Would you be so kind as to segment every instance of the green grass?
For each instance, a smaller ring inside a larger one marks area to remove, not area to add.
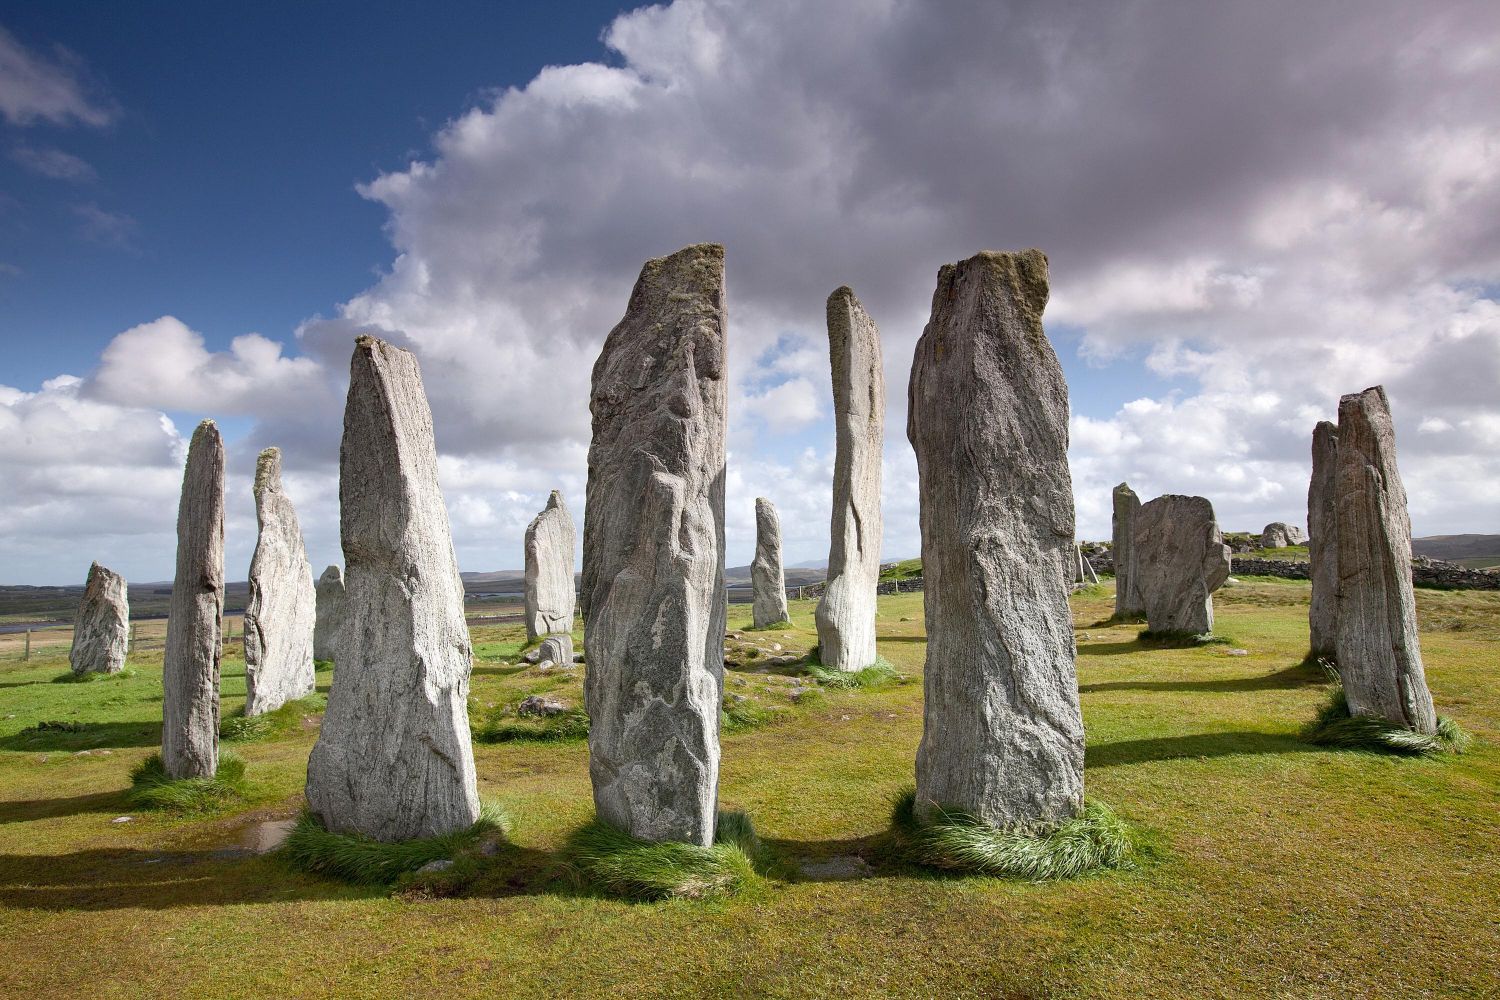
[[[760,883],[756,862],[766,854],[746,814],[723,810],[718,816],[715,840],[710,847],[674,842],[646,842],[597,819],[580,827],[570,838],[563,854],[584,883],[611,895],[642,901],[673,899],[703,900],[737,895]]]
[[[1184,631],[1165,631],[1155,632],[1147,629],[1138,632],[1138,639],[1142,644],[1163,647],[1195,647],[1215,645],[1234,645],[1234,639],[1221,633],[1200,634]]]
[[[879,577],[880,581],[914,579],[922,576],[922,559],[911,559],[898,562],[881,568]]]
[[[579,742],[587,739],[589,732],[589,718],[583,711],[574,709],[553,716],[538,718],[518,717],[504,710],[488,716],[480,725],[471,728],[472,739],[477,743],[496,744],[520,742],[548,743],[563,742]]]
[[[247,718],[242,713],[230,715],[222,720],[220,727],[220,736],[223,740],[241,742],[285,737],[298,731],[312,718],[321,714],[326,709],[327,699],[325,694],[315,692],[302,698],[291,701],[270,712]]]
[[[832,670],[816,663],[809,663],[805,670],[806,675],[824,687],[843,689],[870,688],[902,683],[906,680],[885,657],[878,657],[874,664],[856,671],[840,671]]]
[[[164,810],[177,813],[204,813],[227,808],[244,796],[246,762],[232,753],[220,752],[216,774],[210,778],[171,779],[167,774],[159,754],[149,757],[137,765],[130,773],[131,790],[127,793],[128,802],[139,808]]]
[[[1446,716],[1439,716],[1436,732],[1429,734],[1416,732],[1378,717],[1351,715],[1346,694],[1342,686],[1336,686],[1302,735],[1311,744],[1340,749],[1405,756],[1424,757],[1463,753],[1471,746],[1472,738],[1458,723]]]
[[[362,885],[391,884],[404,874],[411,873],[434,861],[451,860],[487,839],[504,836],[507,819],[498,806],[485,803],[476,822],[463,830],[439,836],[388,843],[358,835],[334,833],[325,829],[311,813],[304,812],[278,853],[288,863],[299,870]]]
[[[743,732],[781,721],[786,718],[786,710],[771,707],[749,699],[737,702],[727,695],[721,711],[721,731],[727,734]]]
[[[793,627],[792,623],[788,618],[783,620],[766,624],[761,626],[753,625],[746,626],[739,631],[752,632],[784,631]]]
[[[136,676],[135,671],[126,668],[113,673],[103,673],[95,671],[76,673],[70,670],[53,678],[51,682],[62,684],[92,683],[105,680],[128,680]]]

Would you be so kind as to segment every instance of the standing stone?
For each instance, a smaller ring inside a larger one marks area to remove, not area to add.
[[[340,468],[341,536],[346,572],[343,622],[334,659],[337,665],[319,738],[309,758],[306,797],[309,809],[328,830],[392,842],[453,832],[472,825],[480,813],[466,702],[473,655],[464,616],[464,595],[439,482],[432,419],[415,356],[367,335],[356,340],[345,413]]]
[[[918,461],[927,646],[925,670],[924,728],[916,763],[918,819],[929,819],[938,809],[960,809],[995,827],[1040,832],[1076,815],[1083,805],[1084,735],[1075,670],[1075,648],[1065,580],[1075,555],[1072,487],[1067,455],[1069,407],[1066,380],[1040,320],[1049,295],[1047,258],[1039,250],[983,253],[940,269],[930,318],[916,348],[909,389],[908,434]]]
[[[1410,529],[1405,490],[1397,467],[1393,424],[1384,388],[1378,386],[1341,397],[1339,409],[1335,508],[1338,586],[1336,660],[1352,715],[1372,715],[1420,733],[1434,733],[1438,724],[1420,653],[1411,576]]]
[[[1306,541],[1306,537],[1300,527],[1291,525],[1284,522],[1272,522],[1264,527],[1260,540],[1261,548],[1279,548],[1300,545]]]
[[[1310,657],[1334,661],[1337,655],[1337,608],[1338,570],[1336,500],[1338,433],[1334,423],[1323,421],[1316,424],[1312,446],[1312,469],[1308,497],[1308,543],[1312,593],[1309,614]]]
[[[547,636],[541,643],[538,649],[538,665],[550,661],[555,666],[563,668],[571,668],[573,664],[573,650],[571,634],[561,633]]]
[[[71,670],[78,675],[94,672],[109,674],[121,672],[125,664],[129,643],[129,614],[126,580],[121,576],[94,561],[88,573],[84,595],[76,615],[70,658]]]
[[[1133,540],[1136,518],[1142,506],[1138,495],[1123,481],[1113,489],[1112,540],[1112,556],[1116,578],[1115,616],[1121,619],[1140,616],[1143,610],[1136,579]]]
[[[528,643],[549,634],[572,633],[575,606],[574,566],[576,532],[574,522],[563,501],[560,491],[552,490],[544,510],[533,519],[526,530],[524,544],[525,576],[525,612]]]
[[[718,735],[725,621],[724,522],[726,388],[723,247],[704,243],[644,264],[624,317],[610,333],[593,370],[582,601],[585,620],[586,704],[590,719],[590,771],[599,818],[641,839],[710,845],[714,837],[720,752]]]
[[[880,496],[885,390],[879,332],[849,287],[840,287],[829,296],[826,309],[834,401],[836,444],[830,546],[826,587],[815,613],[821,664],[830,669],[852,672],[872,665],[876,659],[875,614],[883,528]]]
[[[336,655],[338,636],[342,628],[345,587],[342,570],[338,565],[329,565],[316,582],[316,606],[313,645],[314,660],[332,661]]]
[[[757,542],[755,556],[751,566],[753,606],[753,625],[758,628],[789,621],[782,558],[782,544],[779,518],[773,504],[767,498],[756,498]]]
[[[295,510],[282,487],[280,449],[267,448],[259,454],[254,487],[259,533],[249,572],[249,599],[243,620],[243,633],[247,691],[244,715],[250,717],[266,713],[314,691],[313,641],[316,610],[315,591]]]
[[[213,778],[217,770],[218,750],[221,626],[224,598],[224,481],[225,453],[222,438],[212,419],[202,421],[195,430],[189,446],[178,513],[176,569],[170,603],[163,667],[163,766],[169,778]]]
[[[1151,633],[1210,634],[1213,624],[1212,594],[1227,580],[1230,569],[1230,549],[1225,545],[1210,502],[1206,498],[1167,494],[1144,504],[1137,513],[1133,545],[1136,584]]]

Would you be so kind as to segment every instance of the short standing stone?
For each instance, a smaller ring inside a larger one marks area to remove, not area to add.
[[[172,779],[213,777],[217,772],[221,630],[224,595],[224,478],[225,456],[222,438],[213,421],[207,419],[197,426],[189,446],[178,513],[176,570],[170,604],[163,667],[163,766]]]
[[[751,567],[753,607],[753,622],[756,627],[764,627],[789,620],[782,557],[782,539],[779,518],[772,502],[764,497],[755,500],[757,535],[755,555]]]
[[[552,490],[544,510],[535,517],[526,530],[524,544],[525,576],[525,611],[528,642],[545,635],[572,632],[575,609],[574,569],[576,534],[574,522],[563,501],[560,491]]]
[[[918,461],[927,635],[923,734],[917,757],[917,815],[925,821],[942,808],[958,808],[993,826],[1037,831],[1076,816],[1083,804],[1084,734],[1076,680],[1072,623],[1064,581],[1076,556],[1071,479],[1067,456],[1069,406],[1065,377],[1040,321],[1049,294],[1047,258],[1037,249],[1011,253],[986,252],[940,270],[929,321],[916,347],[909,390],[908,433]]]
[[[1406,496],[1397,465],[1393,424],[1383,386],[1341,397],[1337,430],[1336,521],[1338,590],[1336,660],[1351,714],[1376,716],[1419,733],[1434,733],[1437,720],[1421,657],[1411,577],[1410,530]]]
[[[563,633],[549,636],[544,639],[537,650],[539,663],[550,661],[557,666],[565,668],[572,668],[574,661],[572,639],[570,634]]]
[[[356,341],[345,413],[340,469],[341,535],[346,571],[346,591],[334,678],[320,735],[309,760],[306,794],[309,809],[327,829],[390,842],[454,832],[472,825],[480,814],[466,703],[472,655],[463,609],[464,596],[438,476],[431,414],[414,355],[366,335]]]
[[[1336,425],[1323,420],[1315,426],[1312,445],[1312,469],[1308,497],[1308,545],[1312,593],[1309,612],[1310,652],[1313,657],[1336,660],[1337,634],[1337,600],[1338,580],[1336,494],[1338,436]]]
[[[1138,512],[1133,542],[1136,582],[1151,633],[1210,634],[1213,626],[1213,592],[1223,585],[1230,571],[1230,553],[1222,538],[1211,503],[1206,498],[1167,494],[1144,504]]]
[[[71,669],[75,674],[98,673],[112,674],[121,671],[125,665],[129,643],[129,614],[126,582],[122,576],[94,562],[88,573],[84,595],[76,615],[70,658]]]
[[[644,264],[622,321],[610,332],[593,370],[582,598],[587,663],[585,696],[590,721],[590,772],[598,816],[640,839],[710,845],[714,836],[720,753],[718,735],[725,627],[724,522],[726,376],[723,247],[705,243]]]
[[[313,649],[316,600],[314,587],[295,510],[282,486],[280,449],[267,447],[259,456],[254,486],[259,534],[249,573],[250,595],[243,621],[247,692],[244,715],[256,717],[312,692],[315,685]]]
[[[1265,526],[1261,534],[1260,543],[1262,548],[1279,548],[1300,545],[1306,541],[1306,537],[1300,527],[1281,522],[1273,522]]]
[[[830,549],[826,587],[815,613],[821,664],[831,669],[850,672],[868,667],[876,661],[875,613],[883,528],[880,496],[885,390],[880,339],[875,324],[847,286],[832,292],[825,306],[829,339],[836,434]]]
[[[339,632],[342,628],[345,585],[341,567],[330,564],[316,582],[316,609],[313,646],[314,660],[331,661],[335,658]]]
[[[1135,576],[1135,561],[1133,543],[1135,519],[1141,507],[1138,495],[1123,481],[1114,488],[1112,496],[1113,505],[1112,524],[1112,556],[1116,581],[1115,612],[1117,617],[1126,618],[1140,615],[1143,609]]]

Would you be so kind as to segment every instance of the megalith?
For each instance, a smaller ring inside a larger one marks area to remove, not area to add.
[[[178,512],[176,568],[170,602],[163,666],[163,727],[162,760],[167,775],[173,779],[213,777],[217,772],[221,635],[224,594],[224,484],[225,452],[221,434],[212,420],[203,420],[195,429],[189,445]]]
[[[916,811],[920,820],[957,808],[995,827],[1039,832],[1077,815],[1083,806],[1084,734],[1076,679],[1073,631],[1065,583],[1074,552],[1074,508],[1067,452],[1069,408],[1066,380],[1040,320],[1049,295],[1048,259],[1036,250],[984,253],[940,269],[929,322],[917,344],[910,378],[907,431],[918,461],[927,645],[923,733],[916,761]]]
[[[313,655],[315,660],[332,661],[336,655],[338,636],[342,626],[345,586],[342,570],[338,565],[329,565],[316,582],[315,593],[316,606],[313,639]]]
[[[724,563],[725,418],[727,385],[723,247],[702,243],[644,264],[622,320],[610,332],[593,370],[582,593],[591,778],[598,817],[643,840],[712,844],[716,818],[725,608]]]
[[[757,534],[755,555],[751,565],[753,625],[758,628],[789,621],[782,556],[782,543],[780,523],[775,507],[769,499],[761,497],[755,500]]]
[[[129,617],[127,584],[123,577],[94,561],[87,575],[85,592],[75,617],[74,632],[70,652],[70,665],[74,674],[99,673],[111,674],[120,672],[125,666],[129,643]]]
[[[525,587],[525,612],[528,643],[550,634],[572,632],[575,607],[574,569],[576,536],[575,524],[558,490],[553,490],[544,509],[528,524],[524,540]]]
[[[544,637],[538,648],[538,665],[543,664],[549,661],[556,667],[570,668],[574,665],[572,638],[570,633],[559,633]]]
[[[1116,583],[1115,604],[1115,616],[1122,619],[1139,616],[1143,611],[1135,575],[1135,561],[1133,543],[1135,521],[1141,506],[1138,495],[1123,481],[1113,489],[1112,535],[1111,550]]]
[[[1340,398],[1337,433],[1335,497],[1336,551],[1338,581],[1336,661],[1352,716],[1373,715],[1422,734],[1436,732],[1437,720],[1421,657],[1411,575],[1410,527],[1405,490],[1397,467],[1394,428],[1385,391],[1380,385]]]
[[[1312,442],[1312,468],[1308,496],[1308,545],[1312,594],[1309,611],[1310,656],[1317,659],[1337,660],[1337,607],[1338,573],[1336,494],[1338,435],[1336,425],[1322,420],[1315,427]]]
[[[439,482],[432,419],[417,361],[412,354],[369,336],[360,336],[353,353],[340,454],[340,523],[346,587],[335,655],[336,669],[320,734],[308,761],[307,806],[326,829],[391,842],[454,832],[472,825],[480,814],[467,708],[472,652],[464,615],[464,595]]]
[[[1213,631],[1213,593],[1227,580],[1230,569],[1230,549],[1223,541],[1211,503],[1204,497],[1164,495],[1143,504],[1137,513],[1133,545],[1136,584],[1151,633],[1204,635]]]
[[[830,669],[852,672],[872,665],[876,661],[875,617],[882,537],[881,475],[885,389],[879,333],[873,321],[848,287],[840,287],[828,297],[826,311],[832,378],[836,443],[829,556],[825,590],[815,612],[821,664]]]
[[[1279,548],[1300,545],[1306,541],[1306,537],[1301,528],[1284,522],[1271,522],[1264,527],[1260,537],[1260,547],[1265,548]]]
[[[249,572],[249,598],[243,621],[247,693],[244,712],[247,717],[263,714],[314,691],[315,682],[313,659],[316,595],[294,506],[282,487],[280,450],[274,447],[263,450],[258,457],[254,488],[259,533]]]

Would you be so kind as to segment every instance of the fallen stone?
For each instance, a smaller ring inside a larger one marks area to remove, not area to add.
[[[315,590],[316,609],[313,648],[314,660],[332,661],[336,653],[343,616],[343,606],[345,587],[342,570],[338,565],[329,565],[318,579]]]
[[[537,651],[541,662],[551,661],[556,665],[571,667],[573,663],[573,652],[571,635],[566,634],[548,636],[543,640]]]
[[[249,573],[249,601],[242,621],[246,676],[245,716],[251,717],[269,712],[314,691],[313,641],[316,612],[316,594],[295,510],[282,486],[280,449],[268,447],[259,454],[254,486],[259,534]]]
[[[76,616],[70,655],[70,665],[74,674],[98,673],[111,674],[120,672],[124,667],[128,651],[130,630],[127,585],[122,576],[94,562],[88,572],[85,591]]]
[[[126,815],[127,816],[120,816],[115,818],[110,821],[113,824],[120,824],[133,822],[134,817]]]
[[[567,710],[567,706],[561,702],[539,695],[533,695],[526,698],[518,705],[517,712],[519,716],[538,717],[549,717],[561,714]]]
[[[1113,505],[1112,524],[1112,556],[1116,581],[1115,614],[1121,618],[1139,616],[1144,610],[1136,583],[1133,544],[1135,520],[1141,506],[1138,495],[1123,481],[1114,488],[1112,496]]]
[[[1230,569],[1230,549],[1224,544],[1211,504],[1206,498],[1166,494],[1144,504],[1137,514],[1133,543],[1136,582],[1151,633],[1209,634],[1213,627],[1212,593],[1225,583]]]
[[[563,501],[560,491],[552,490],[544,510],[533,519],[526,530],[524,544],[525,572],[525,615],[528,643],[544,635],[572,632],[575,609],[574,571],[576,534],[574,522]]]
[[[450,859],[438,859],[427,863],[417,869],[417,874],[428,874],[444,872],[452,868],[455,863]]]
[[[1282,522],[1272,522],[1264,527],[1260,539],[1261,548],[1280,548],[1302,544],[1307,540],[1301,528]]]
[[[1334,424],[1323,420],[1315,426],[1312,443],[1312,471],[1308,491],[1309,568],[1312,590],[1309,610],[1310,654],[1313,658],[1335,660],[1337,653],[1337,594],[1339,583],[1336,503],[1338,459],[1338,431]]]
[[[782,560],[782,539],[779,518],[772,502],[762,497],[755,500],[757,533],[755,554],[751,567],[754,626],[761,628],[787,621],[789,617]]]

